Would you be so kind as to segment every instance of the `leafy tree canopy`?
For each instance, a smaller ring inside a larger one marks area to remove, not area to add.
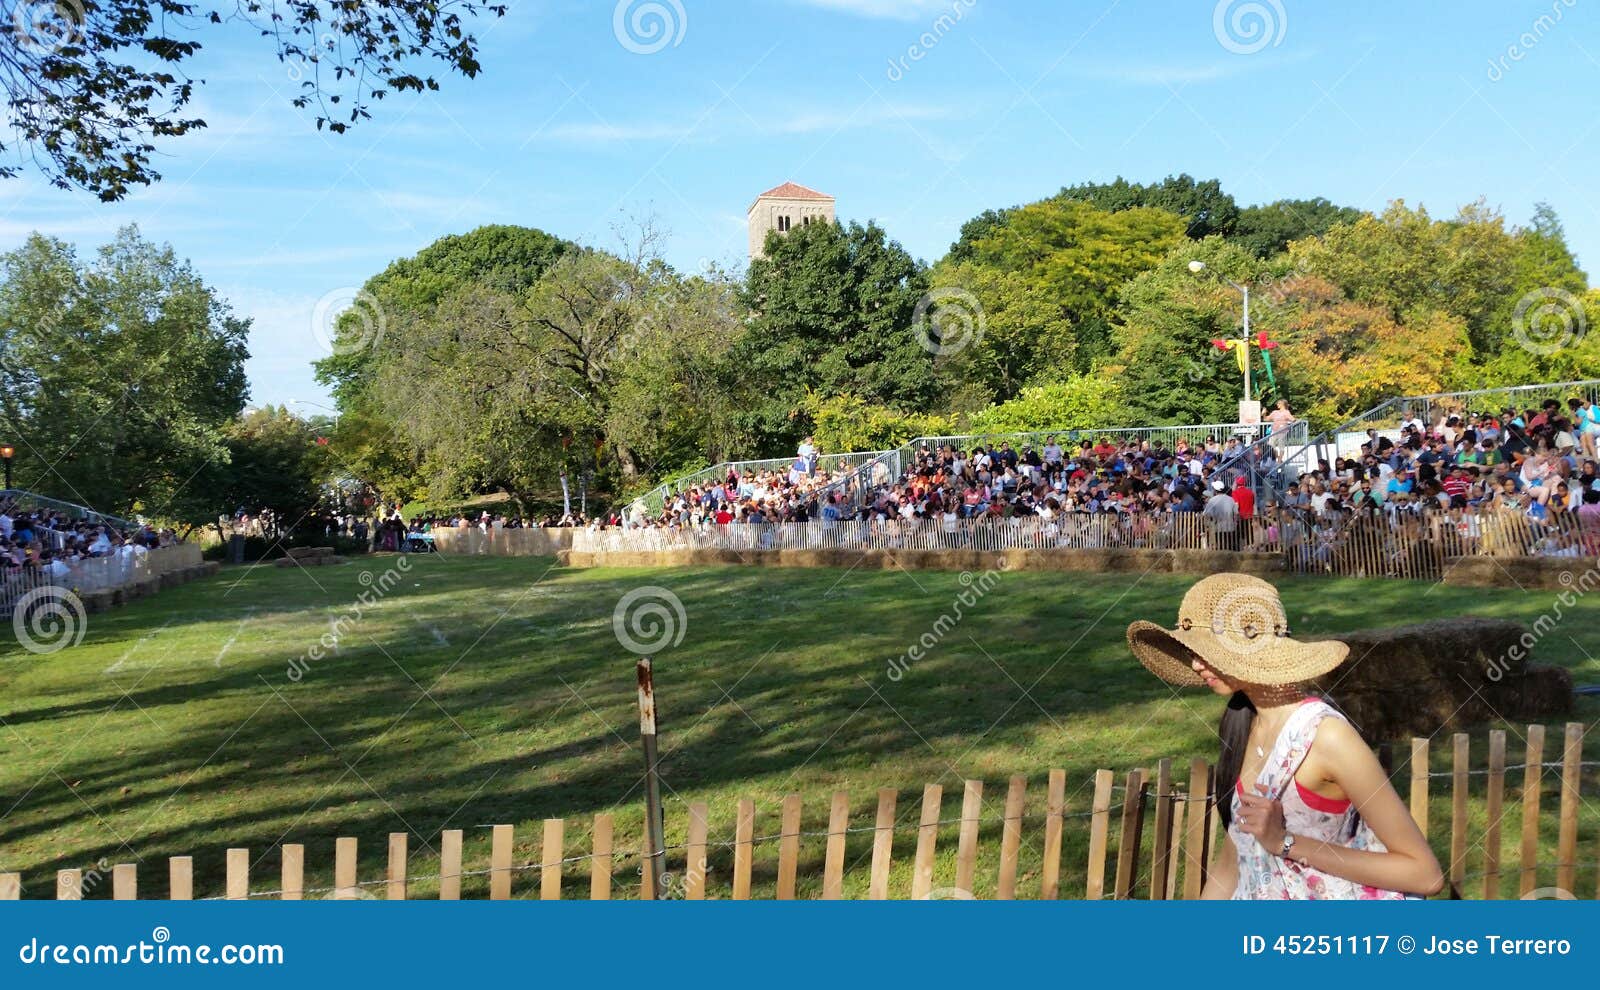
[[[426,68],[431,62],[471,78],[479,72],[477,40],[465,30],[465,22],[481,13],[504,16],[506,5],[462,0],[235,0],[233,4],[190,3],[179,0],[71,0],[61,3],[18,3],[0,30],[0,74],[6,90],[12,135],[0,147],[27,157],[56,187],[81,187],[108,202],[123,199],[133,186],[149,184],[161,178],[151,161],[156,139],[182,136],[207,125],[190,107],[200,81],[189,76],[184,67],[202,48],[201,38],[221,35],[228,24],[241,23],[259,34],[283,62],[291,63],[304,78],[292,104],[316,109],[316,126],[338,133],[371,116],[371,104],[392,92],[438,90],[439,84]],[[0,166],[0,176],[13,177],[23,169],[22,163]]]
[[[767,449],[787,453],[809,427],[802,404],[808,389],[827,395],[850,394],[869,402],[911,411],[926,409],[936,396],[931,350],[922,344],[915,330],[918,306],[928,289],[927,270],[874,223],[824,224],[802,225],[786,235],[768,234],[764,256],[751,264],[742,298],[751,315],[737,349],[736,362],[760,391],[749,399],[748,428]]]
[[[138,510],[154,516],[186,516],[188,499],[206,501],[207,493],[193,481],[208,465],[228,459],[223,432],[244,404],[247,389],[244,371],[249,320],[238,317],[171,248],[146,241],[131,225],[86,263],[64,242],[34,234],[21,247],[0,256],[0,413],[6,438],[17,446],[16,485],[122,516]]]

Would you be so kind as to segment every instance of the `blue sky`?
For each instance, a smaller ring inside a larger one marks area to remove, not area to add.
[[[296,69],[277,62],[266,42],[240,30],[210,38],[193,74],[207,80],[197,105],[210,130],[163,147],[163,182],[114,206],[31,177],[0,182],[0,247],[10,249],[34,229],[92,248],[129,221],[185,256],[254,324],[249,370],[253,402],[328,401],[308,366],[322,351],[320,323],[388,261],[484,223],[525,224],[602,247],[628,217],[653,216],[669,236],[665,251],[674,264],[744,263],[744,211],[756,193],[790,179],[835,195],[842,219],[875,219],[917,256],[934,261],[976,212],[1038,198],[1076,181],[1186,173],[1217,178],[1243,203],[1319,195],[1374,211],[1398,197],[1442,215],[1481,196],[1520,223],[1540,200],[1556,207],[1583,262],[1600,264],[1600,121],[1590,105],[1600,79],[1600,9],[1585,0],[1455,0],[1449,3],[1310,2],[1306,0],[621,0],[511,0],[506,18],[478,22],[483,75],[443,80],[443,92],[382,100],[373,118],[342,137],[317,132],[308,113],[292,108]]]

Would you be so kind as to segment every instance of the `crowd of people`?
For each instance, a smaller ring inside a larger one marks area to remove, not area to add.
[[[1275,524],[1286,529],[1279,539],[1295,539],[1293,529],[1317,535],[1317,543],[1326,543],[1325,534],[1353,522],[1381,517],[1391,529],[1429,533],[1470,553],[1485,547],[1491,519],[1502,528],[1513,519],[1527,535],[1526,551],[1535,555],[1582,556],[1600,554],[1600,476],[1595,442],[1600,431],[1600,408],[1581,396],[1565,402],[1547,398],[1537,409],[1502,408],[1498,413],[1445,413],[1431,424],[1414,415],[1393,431],[1370,430],[1358,449],[1296,477],[1280,498]]]
[[[725,525],[789,522],[859,522],[876,534],[931,521],[953,536],[974,520],[1031,520],[1063,545],[1173,546],[1179,530],[1216,549],[1287,552],[1311,567],[1335,557],[1352,538],[1431,539],[1453,554],[1486,550],[1506,519],[1521,522],[1519,552],[1559,556],[1600,554],[1600,478],[1597,474],[1600,408],[1579,396],[1566,402],[1548,399],[1537,408],[1442,412],[1432,422],[1410,415],[1395,428],[1369,430],[1365,442],[1347,441],[1340,457],[1306,460],[1322,448],[1302,448],[1286,441],[1294,414],[1280,401],[1260,440],[1250,431],[1171,440],[1122,432],[998,438],[993,442],[925,444],[908,453],[819,467],[819,449],[808,436],[786,468],[738,467],[671,492],[654,511],[642,499],[599,516],[574,512],[540,517],[482,511],[403,518],[397,508],[380,512],[372,524],[356,516],[332,516],[319,522],[329,534],[372,539],[377,550],[429,549],[438,527],[492,531],[540,528],[706,530]]]
[[[145,525],[125,531],[109,523],[75,518],[62,511],[26,507],[10,499],[0,501],[0,567],[6,576],[25,571],[36,571],[54,580],[67,580],[82,561],[112,558],[130,560],[152,550],[181,543],[175,531]]]
[[[1062,444],[1059,434],[1038,442],[923,445],[895,475],[886,460],[819,478],[804,472],[800,456],[788,472],[752,471],[692,486],[669,497],[660,513],[610,517],[605,524],[678,529],[739,523],[861,520],[877,526],[935,520],[954,533],[963,520],[1037,518],[1055,533],[1057,520],[1109,515],[1119,544],[1157,545],[1164,515],[1192,512],[1208,547],[1292,552],[1312,563],[1331,558],[1351,536],[1378,533],[1432,539],[1452,553],[1477,553],[1498,533],[1521,533],[1519,552],[1560,556],[1600,554],[1599,407],[1580,396],[1564,402],[1548,398],[1536,409],[1441,413],[1433,423],[1411,415],[1393,429],[1372,429],[1358,448],[1296,474],[1282,458],[1300,465],[1304,452],[1283,442],[1293,416],[1281,402],[1263,443],[1249,436],[1210,436],[1200,440],[1123,439],[1106,434]]]

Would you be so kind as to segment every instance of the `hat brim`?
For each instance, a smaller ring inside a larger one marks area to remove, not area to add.
[[[1140,620],[1128,625],[1127,638],[1130,649],[1144,666],[1167,683],[1188,687],[1203,686],[1204,680],[1191,666],[1191,656],[1198,655],[1209,668],[1239,683],[1265,686],[1306,683],[1335,669],[1348,657],[1349,646],[1337,641],[1302,642],[1286,637],[1275,637],[1246,652],[1238,651],[1209,629],[1168,629],[1152,622]]]

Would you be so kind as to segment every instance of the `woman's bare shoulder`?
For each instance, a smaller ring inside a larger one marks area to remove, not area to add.
[[[1352,758],[1368,760],[1376,760],[1372,749],[1348,720],[1340,715],[1332,714],[1322,719],[1317,727],[1311,748],[1308,754],[1308,759],[1333,763],[1343,763]]]

